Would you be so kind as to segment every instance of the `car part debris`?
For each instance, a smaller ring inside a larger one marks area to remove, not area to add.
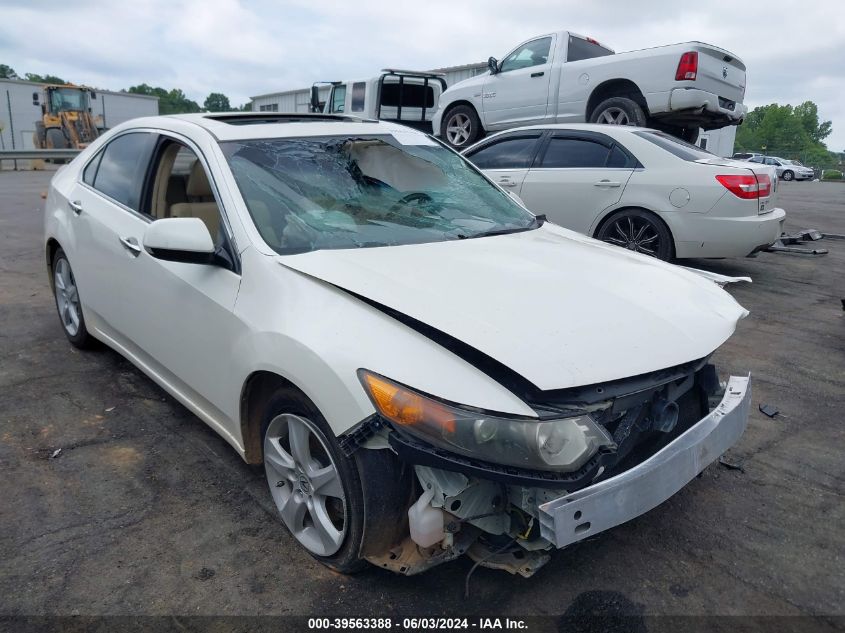
[[[761,403],[759,406],[759,411],[763,413],[769,417],[772,418],[779,414],[778,408],[772,405],[764,404]]]
[[[740,462],[732,462],[728,461],[725,457],[719,457],[719,464],[731,470],[736,470],[742,472],[744,475],[745,471],[743,464]]]
[[[531,576],[550,560],[550,555],[542,551],[527,551],[521,548],[510,549],[506,547],[503,551],[493,549],[481,541],[477,541],[467,550],[467,555],[476,562],[478,566],[506,571],[512,574],[518,574],[526,578]],[[513,540],[508,545],[515,544]]]
[[[766,252],[783,252],[819,256],[828,254],[828,249],[821,248],[815,249],[794,246],[809,241],[817,241],[830,236],[822,233],[815,229],[805,229],[791,234],[784,233],[772,245],[765,249]]]

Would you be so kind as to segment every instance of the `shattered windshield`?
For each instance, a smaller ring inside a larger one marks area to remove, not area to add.
[[[221,142],[222,147],[254,223],[267,244],[282,255],[318,250],[387,246],[463,239],[530,229],[540,225],[538,220],[487,180],[463,158],[419,133],[354,137],[319,137]]]

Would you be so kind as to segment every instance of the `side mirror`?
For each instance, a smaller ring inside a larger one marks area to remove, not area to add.
[[[143,246],[151,256],[161,260],[186,263],[205,264],[215,263],[215,248],[210,233],[204,222],[198,218],[167,218],[154,221],[146,229],[142,238]]]
[[[40,96],[38,92],[33,92],[32,95],[32,101],[33,105],[38,105],[40,100]]]
[[[321,111],[319,99],[319,90],[316,85],[312,85],[311,90],[310,102],[311,112],[316,113]]]
[[[489,70],[491,74],[496,75],[499,71],[499,67],[498,62],[495,57],[490,56],[488,59],[487,65]]]

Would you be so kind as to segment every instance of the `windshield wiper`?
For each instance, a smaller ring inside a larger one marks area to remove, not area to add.
[[[492,229],[470,235],[459,235],[458,238],[463,239],[477,238],[500,235],[508,234],[532,230],[538,228],[544,224],[546,220],[545,214],[541,214],[536,216],[528,226],[496,229]]]

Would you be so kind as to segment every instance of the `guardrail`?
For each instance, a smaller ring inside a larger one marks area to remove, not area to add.
[[[22,160],[71,159],[78,155],[82,150],[76,149],[46,149],[40,150],[34,149],[32,150],[4,150],[0,151],[0,160]]]

